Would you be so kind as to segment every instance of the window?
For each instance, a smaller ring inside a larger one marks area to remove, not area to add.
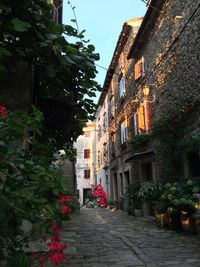
[[[107,147],[107,143],[104,143],[103,146],[103,152],[104,158],[104,162],[107,163],[108,159],[108,154]]]
[[[85,137],[90,137],[90,131],[85,131],[84,134]]]
[[[104,133],[106,131],[107,125],[107,116],[106,111],[103,116],[103,127]]]
[[[84,178],[86,179],[90,179],[90,170],[88,169],[89,170],[84,170]]]
[[[137,61],[134,67],[135,75],[135,80],[137,80],[144,75],[144,59],[143,57]]]
[[[120,99],[124,94],[125,90],[125,83],[124,76],[121,75],[119,81],[118,87]]]
[[[121,123],[120,127],[121,133],[120,131],[121,135],[121,144],[122,144],[126,143],[128,135],[127,137],[127,125],[126,121],[125,121]]]
[[[104,151],[102,149],[100,156],[100,161],[101,167],[104,163]]]
[[[111,99],[114,95],[114,89],[113,84],[113,80],[111,80],[110,86],[109,89],[110,93],[110,97]]]
[[[99,168],[101,166],[100,161],[100,151],[98,151],[97,160],[97,164]]]
[[[84,158],[90,158],[90,149],[84,149]]]
[[[112,97],[110,101],[110,118],[113,119],[115,115],[115,110],[114,97]]]
[[[98,128],[98,140],[100,140],[101,136],[101,125],[99,125]]]
[[[135,136],[138,135],[138,122],[137,113],[138,112],[134,113],[134,130]]]

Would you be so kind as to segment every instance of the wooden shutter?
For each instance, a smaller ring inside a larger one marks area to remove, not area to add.
[[[135,72],[135,80],[140,79],[138,78],[142,77],[143,73],[143,59],[141,59],[137,61],[134,68]]]
[[[138,127],[140,132],[144,132],[145,130],[145,119],[144,106],[140,106],[138,109]]]
[[[90,158],[90,149],[84,149],[84,158]]]

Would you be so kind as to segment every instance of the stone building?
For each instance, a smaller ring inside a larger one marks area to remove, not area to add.
[[[178,181],[185,177],[200,178],[200,155],[199,151],[200,137],[200,110],[199,106],[200,94],[199,54],[200,42],[199,36],[200,10],[200,5],[192,0],[187,2],[167,0],[153,0],[148,3],[146,14],[136,35],[127,21],[124,26],[119,38],[104,84],[104,91],[108,93],[109,105],[109,146],[111,182],[111,188],[113,199],[120,200],[126,186],[131,183],[150,181]],[[148,215],[148,209],[143,207],[144,213]]]
[[[141,143],[133,153],[129,160],[139,167],[139,173],[132,174],[140,178],[141,182],[148,180],[157,180],[166,181],[179,180],[183,177],[200,177],[199,139],[200,129],[199,107],[200,91],[199,79],[200,77],[198,70],[199,66],[199,49],[200,45],[198,24],[200,20],[200,6],[192,1],[185,3],[178,1],[165,0],[167,1],[151,1],[143,21],[136,37],[129,51],[128,58],[131,62],[130,68],[130,72],[134,71],[134,79],[130,80],[129,91],[134,93],[135,99],[139,101],[134,105],[130,104],[133,114],[130,118],[130,121],[134,121],[134,126],[131,132],[131,136],[134,145],[134,136],[140,134],[148,134],[147,138],[140,139]],[[139,67],[139,77],[137,73]],[[138,68],[141,61],[142,63]]]
[[[109,157],[108,152],[108,144],[109,146],[108,139],[108,98],[106,95],[102,94],[99,99],[98,106],[98,108],[95,116],[96,130],[96,180],[97,184],[101,184],[108,197],[109,198],[110,198],[110,194],[109,177],[110,177],[108,161]]]
[[[124,162],[130,156],[131,150],[129,146],[127,146],[128,137],[127,126],[127,121],[129,114],[120,111],[126,102],[126,86],[128,82],[126,71],[129,65],[127,57],[131,43],[135,37],[142,20],[141,16],[140,18],[132,19],[125,22],[119,37],[104,83],[104,89],[100,98],[101,102],[108,100],[108,120],[109,140],[108,144],[109,152],[109,187],[110,185],[109,194],[110,198],[115,200],[120,206],[120,199],[122,199],[126,188],[130,184],[132,175],[131,164]]]
[[[76,163],[75,165],[76,175],[77,187],[79,199],[81,205],[84,205],[85,203],[86,198],[91,194],[92,190],[92,186],[96,184],[95,177],[95,149],[96,151],[95,142],[95,138],[96,133],[95,128],[95,123],[87,123],[86,127],[83,128],[83,135],[80,135],[74,145],[77,151]]]

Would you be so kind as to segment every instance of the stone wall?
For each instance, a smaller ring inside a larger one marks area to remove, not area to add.
[[[199,70],[200,42],[200,30],[198,26],[200,22],[200,8],[197,9],[198,4],[193,1],[187,1],[187,3],[180,1],[175,1],[167,0],[164,4],[163,8],[156,20],[155,23],[151,23],[148,29],[149,34],[142,38],[143,44],[140,49],[133,54],[132,64],[136,62],[139,57],[144,56],[145,62],[145,76],[138,81],[134,81],[134,79],[130,77],[129,90],[129,94],[139,90],[140,85],[148,84],[151,91],[156,95],[156,99],[155,103],[151,104],[149,109],[150,115],[150,126],[152,130],[155,120],[161,119],[173,110],[180,108],[188,102],[200,100],[200,74]],[[191,109],[188,116],[186,116],[184,125],[182,131],[184,132],[183,137],[187,137],[200,133],[200,119],[199,104],[197,103],[194,108],[191,103]],[[158,153],[155,159],[155,175],[156,179],[167,179],[167,177],[163,177],[161,166],[168,162],[163,162]],[[178,166],[174,172],[174,177],[183,176],[183,163],[182,166]],[[158,149],[155,142],[151,142],[148,149]],[[183,107],[182,113],[184,113],[187,107]],[[130,66],[130,73],[133,69],[133,65]],[[133,129],[130,132],[134,139]],[[180,112],[178,116],[183,116]]]

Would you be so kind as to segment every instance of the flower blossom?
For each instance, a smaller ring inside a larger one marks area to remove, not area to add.
[[[70,213],[71,209],[66,205],[62,205],[60,208],[61,213],[66,214]]]
[[[9,115],[8,114],[6,107],[5,107],[1,105],[0,106],[0,117],[5,118]]]
[[[64,262],[65,258],[65,254],[64,256],[63,252],[57,252],[55,253],[54,253],[50,255],[50,259],[51,263],[57,265]]]
[[[63,203],[64,201],[69,202],[71,201],[71,197],[68,195],[59,195],[59,199],[60,203]]]

